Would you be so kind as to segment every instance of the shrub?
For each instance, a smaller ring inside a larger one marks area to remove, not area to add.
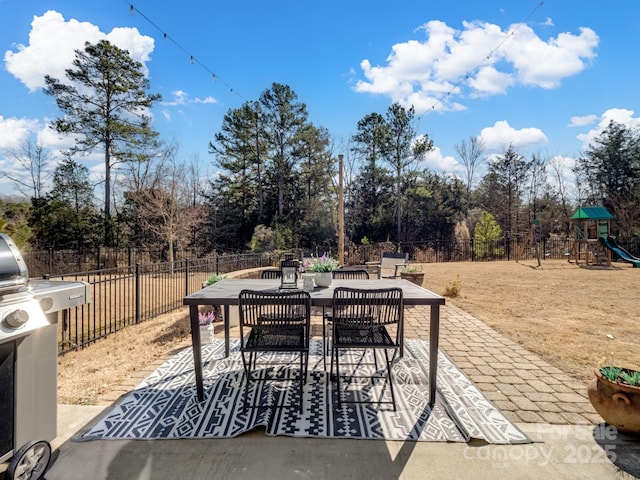
[[[445,287],[445,296],[453,298],[458,297],[459,294],[462,288],[462,283],[460,279],[458,274],[456,278],[447,283]]]

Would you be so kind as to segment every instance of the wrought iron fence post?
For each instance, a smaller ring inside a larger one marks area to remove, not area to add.
[[[138,324],[141,318],[141,296],[140,273],[140,264],[136,262],[135,269],[135,323]]]
[[[185,296],[189,295],[189,258],[185,259]]]

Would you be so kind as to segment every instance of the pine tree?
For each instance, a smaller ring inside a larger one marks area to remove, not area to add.
[[[46,85],[44,92],[55,97],[58,108],[63,112],[64,116],[53,121],[51,125],[58,133],[75,136],[75,144],[67,153],[72,156],[102,150],[104,154],[105,177],[104,196],[105,244],[112,244],[111,219],[111,169],[115,163],[140,160],[140,154],[146,157],[149,146],[158,135],[150,126],[148,111],[156,101],[161,99],[160,94],[148,94],[149,82],[144,73],[142,63],[133,60],[128,51],[121,49],[104,39],[95,44],[85,43],[84,51],[76,50],[72,68],[66,70],[67,84],[48,75],[44,77]],[[142,146],[147,147],[142,150],[146,153],[139,153]]]

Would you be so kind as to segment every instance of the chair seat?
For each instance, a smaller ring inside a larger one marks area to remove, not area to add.
[[[335,341],[336,348],[397,348],[397,344],[392,338],[384,326],[377,326],[365,328],[361,327],[349,327],[342,325],[335,325]]]
[[[247,339],[244,347],[246,351],[263,351],[267,349],[271,351],[305,351],[308,347],[305,341],[305,325],[293,326],[267,325],[269,326],[257,326],[252,329]]]

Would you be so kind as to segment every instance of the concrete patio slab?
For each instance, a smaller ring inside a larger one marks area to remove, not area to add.
[[[517,424],[535,443],[523,445],[501,445],[384,441],[362,440],[336,440],[281,437],[267,437],[261,429],[233,439],[126,441],[115,440],[61,443],[52,467],[46,476],[47,480],[81,480],[248,479],[334,479],[338,478],[405,479],[443,478],[450,479],[581,479],[629,479],[640,473],[640,446],[633,438],[620,435],[605,426],[530,424]],[[66,438],[79,422],[100,413],[100,407],[60,406],[60,419],[75,419],[70,423],[61,424],[61,438]],[[626,466],[627,473],[619,469],[612,461]]]

